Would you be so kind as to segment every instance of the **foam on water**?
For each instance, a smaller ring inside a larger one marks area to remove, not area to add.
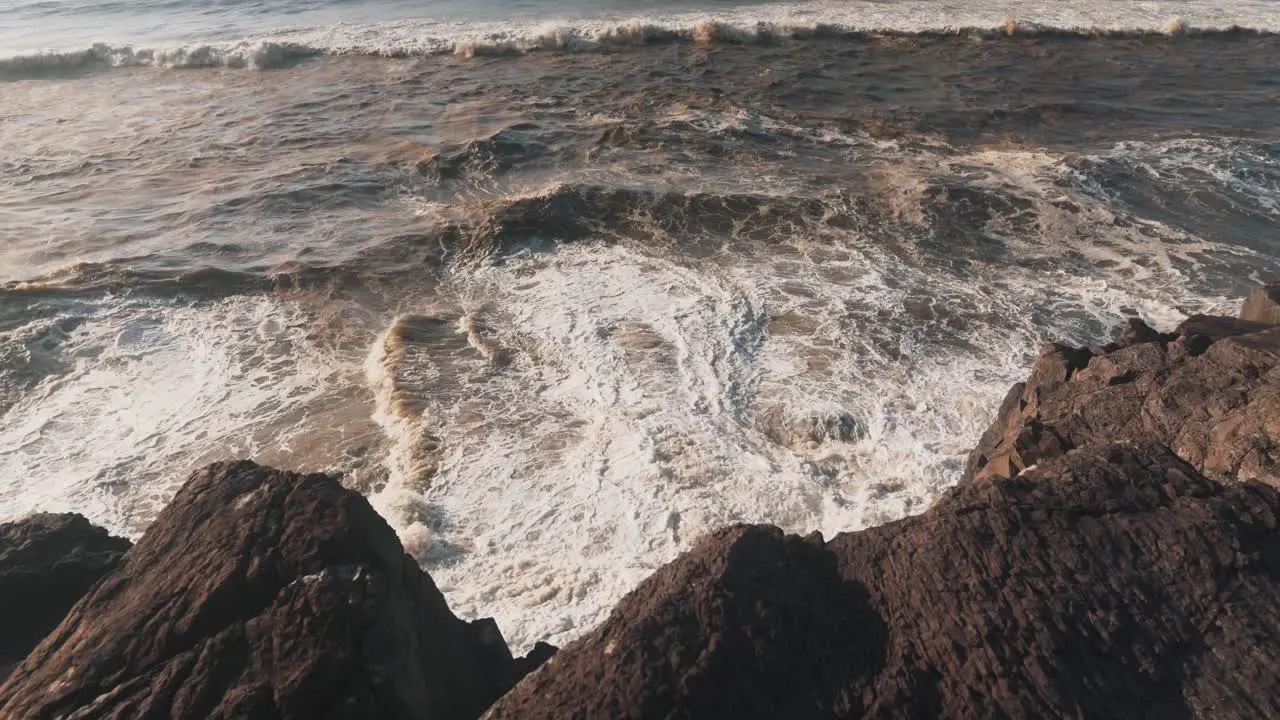
[[[1239,202],[1244,206],[1280,220],[1280,147],[1272,145],[1264,149],[1258,145],[1229,138],[1183,138],[1156,142],[1133,141],[1120,143],[1109,152],[1093,159],[1115,159],[1137,168],[1159,182],[1175,183],[1207,179],[1215,183],[1215,190]]]
[[[645,15],[611,14],[566,10],[561,14],[497,20],[454,20],[436,17],[395,17],[376,22],[351,22],[260,31],[263,20],[255,15],[236,40],[204,38],[181,44],[150,45],[138,37],[105,38],[89,47],[44,47],[11,52],[0,58],[0,79],[31,77],[91,67],[219,67],[263,69],[286,66],[319,55],[362,55],[386,57],[419,57],[450,53],[471,57],[513,54],[545,50],[588,51],[614,46],[676,41],[703,43],[752,43],[860,32],[1086,33],[1180,33],[1244,28],[1266,32],[1280,31],[1280,8],[1263,0],[1239,0],[1229,3],[1188,0],[1173,6],[1151,3],[1100,3],[1092,0],[1031,4],[1018,0],[954,3],[811,0],[807,2],[760,4],[714,10],[700,9]],[[230,28],[243,20],[227,17]],[[288,23],[287,14],[276,21]]]
[[[995,149],[914,159],[900,199],[908,231],[933,232],[922,189],[964,173],[968,185],[1022,202],[1033,222],[990,218],[984,232],[1006,244],[1001,261],[957,271],[942,259],[906,250],[885,238],[815,224],[761,245],[744,240],[701,260],[653,246],[587,242],[460,268],[440,292],[441,304],[398,319],[370,355],[370,377],[395,443],[392,478],[375,499],[463,616],[495,615],[516,650],[541,639],[564,643],[599,622],[623,593],[702,534],[727,523],[764,521],[795,532],[855,530],[921,511],[960,474],[966,455],[1010,384],[1024,376],[1039,343],[1049,340],[1104,341],[1123,314],[1138,314],[1165,330],[1192,312],[1231,310],[1231,302],[1194,288],[1193,270],[1223,248],[1154,223],[1119,222],[1103,203],[1078,189],[1074,170],[1059,155]],[[706,119],[712,132],[740,132],[741,118]],[[768,193],[772,180],[743,178],[753,192]],[[856,137],[830,140],[860,153]]]
[[[292,220],[322,213],[336,198],[327,184],[304,203],[286,204],[287,257],[352,266],[320,303],[362,296],[366,277],[400,314],[390,318],[378,299],[358,313],[385,325],[357,328],[354,356],[337,358],[313,337],[334,334],[295,302],[255,296],[194,304],[119,298],[72,300],[131,284],[72,277],[13,283],[4,290],[70,302],[67,311],[28,322],[19,307],[0,341],[0,396],[13,404],[0,419],[0,499],[6,519],[36,510],[78,510],[119,532],[135,534],[151,520],[189,469],[209,460],[245,456],[295,469],[340,469],[346,460],[321,439],[375,430],[384,437],[366,442],[372,480],[357,482],[465,616],[495,615],[516,650],[542,639],[562,644],[590,628],[637,582],[712,528],[738,521],[769,521],[796,532],[853,530],[921,511],[952,481],[1009,384],[1024,377],[1039,341],[1103,341],[1119,317],[1135,313],[1166,330],[1190,312],[1231,309],[1221,296],[1235,267],[1272,268],[1276,262],[1123,208],[1099,168],[1074,155],[1003,147],[953,148],[938,138],[877,139],[837,124],[802,127],[745,107],[719,112],[676,104],[643,115],[586,94],[588,139],[601,152],[525,176],[500,163],[467,163],[456,202],[417,201],[414,227],[352,238],[376,214],[398,215],[406,202],[331,215],[345,252],[332,256]],[[742,15],[599,19],[548,28],[530,23],[456,25],[410,21],[293,31],[180,56],[127,51],[118,64],[203,64],[265,67],[318,53],[412,54],[588,49],[609,43],[750,42],[827,33],[829,22],[849,27],[929,28],[937,20],[998,28],[1008,7],[812,3],[742,9]],[[1203,178],[1274,218],[1275,161],[1255,143],[1191,139],[1125,144],[1097,157],[1175,185]],[[304,110],[288,116],[253,94],[235,96],[263,113],[265,128],[301,127],[298,161],[347,157],[347,135],[416,133],[432,116],[406,102],[405,121],[382,126],[363,115],[328,126],[306,78],[286,87]],[[1166,28],[1168,6],[1062,3],[1018,12],[1064,27]],[[454,104],[461,121],[440,136],[461,144],[524,123],[565,131],[546,115],[533,122],[495,100],[490,111]],[[1193,26],[1272,18],[1258,5],[1178,5]],[[437,289],[435,255],[423,268],[422,240],[467,244]],[[256,232],[252,202],[217,231],[218,243],[237,244]],[[405,98],[362,78],[349,106],[381,108]],[[233,135],[216,150],[266,158],[258,142]],[[228,262],[227,257],[138,254],[132,262]],[[631,123],[644,145],[611,144],[601,132]],[[148,130],[158,136],[211,124],[193,116]],[[222,183],[238,182],[211,165],[195,164],[189,172]],[[226,59],[271,44],[285,49],[252,62]],[[344,139],[336,151],[310,137],[312,128]],[[416,175],[403,192],[417,196],[435,180]],[[435,91],[393,83],[395,91],[436,99]],[[165,184],[167,176],[140,165],[133,173]],[[91,61],[115,65],[117,50],[104,48]],[[292,189],[286,176],[259,187]],[[243,86],[261,79],[225,73]],[[349,71],[337,63],[306,70]]]
[[[308,426],[307,407],[330,391],[336,370],[306,339],[307,322],[299,307],[269,299],[244,297],[194,306],[113,299],[79,305],[37,325],[58,328],[52,334],[25,326],[3,334],[5,345],[36,333],[40,338],[22,344],[47,371],[0,419],[0,520],[16,519],[34,511],[76,511],[120,534],[137,535],[168,500],[188,471],[206,462],[233,457],[257,457],[265,462],[286,460],[292,440]],[[6,362],[4,368],[26,367]]]

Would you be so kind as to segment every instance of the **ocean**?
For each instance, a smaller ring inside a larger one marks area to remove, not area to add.
[[[1280,2],[1131,2],[1127,0],[741,3],[703,2],[232,0],[0,0],[0,521],[39,511],[76,511],[120,534],[138,536],[195,466],[239,456],[291,469],[337,472],[372,500],[463,617],[495,616],[514,649],[571,640],[600,622],[623,594],[710,529],[736,522],[771,522],[798,533],[856,530],[921,512],[960,476],[967,452],[1044,342],[1102,343],[1131,315],[1166,331],[1191,313],[1232,311],[1248,289],[1280,268]]]

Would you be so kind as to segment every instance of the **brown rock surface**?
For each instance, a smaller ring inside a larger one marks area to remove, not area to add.
[[[116,571],[101,582],[0,688],[0,718],[471,718],[525,673],[530,674],[488,710],[487,718],[1113,718],[1280,718],[1280,529],[1280,326],[1258,322],[1250,311],[1239,319],[1197,316],[1165,335],[1134,319],[1115,342],[1097,349],[1046,345],[1026,382],[1013,387],[971,456],[964,480],[921,516],[834,538],[788,536],[767,526],[738,526],[715,532],[624,597],[604,625],[559,653],[541,644],[527,659],[512,659],[493,621],[461,622],[364,499],[325,476],[282,473],[247,463],[217,465],[196,474]]]
[[[1255,289],[1244,302],[1240,314],[1240,319],[1250,321],[1272,324],[1280,324],[1280,283],[1272,283]]]
[[[1204,474],[1215,479],[1256,479],[1273,484],[1280,481],[1278,442],[1280,438],[1280,327],[1240,320],[1197,315],[1184,323],[1174,335],[1130,333],[1130,339],[1093,351],[1056,345],[1044,347],[1027,383],[1011,395],[1002,411],[970,457],[967,477],[1009,477],[1023,469],[1070,449],[1119,439],[1164,444]]]
[[[109,718],[473,718],[515,681],[517,669],[493,621],[464,622],[454,617],[432,581],[403,550],[395,534],[362,497],[327,476],[286,473],[244,462],[216,464],[194,474],[126,557],[14,671],[0,691],[0,717],[27,720]]]
[[[492,707],[487,718],[783,718],[934,717],[1097,718],[1251,718],[1280,716],[1280,551],[1280,492],[1259,483],[1218,484],[1158,445],[1106,444],[1054,458],[1010,481],[996,478],[959,485],[923,515],[830,540],[786,536],[774,527],[742,526],[719,531],[645,581],[619,604],[603,627],[566,648]]]
[[[130,541],[109,535],[106,530],[92,525],[82,516],[75,514],[37,514],[17,522],[0,524],[0,682],[7,676],[12,666],[23,659],[40,640],[58,625],[75,603],[100,579],[117,566],[121,557],[130,547]]]

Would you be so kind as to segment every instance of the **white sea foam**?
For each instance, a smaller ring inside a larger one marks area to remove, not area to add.
[[[1041,222],[1007,227],[996,217],[985,230],[1008,247],[1000,262],[960,275],[897,250],[882,238],[814,227],[758,248],[745,242],[710,259],[694,260],[653,249],[591,243],[508,257],[498,264],[462,269],[440,292],[450,307],[423,309],[445,333],[415,345],[416,360],[401,353],[392,364],[400,380],[375,370],[370,377],[408,398],[423,392],[431,421],[393,425],[400,451],[411,457],[421,432],[432,435],[429,473],[400,462],[401,477],[388,485],[403,514],[411,487],[411,522],[390,514],[460,614],[494,615],[517,650],[541,639],[564,643],[599,622],[622,594],[705,532],[728,523],[763,521],[797,532],[854,530],[918,512],[958,477],[968,450],[1011,383],[1023,377],[1040,341],[1103,341],[1122,313],[1137,313],[1165,330],[1192,312],[1231,309],[1230,300],[1198,294],[1185,270],[1220,248],[1156,224],[1118,224],[1104,203],[1071,188],[1073,170],[1060,155],[992,149],[964,155],[918,157],[902,189],[904,209],[931,179],[964,172],[970,185],[1030,202]],[[718,133],[772,125],[764,118],[695,119]],[[466,342],[475,317],[488,333],[475,345]],[[866,144],[847,135],[830,141],[862,153]],[[487,362],[477,346],[505,357],[502,363]],[[930,217],[921,213],[913,220],[927,233]],[[1103,262],[1067,262],[1073,255]],[[1068,200],[1077,210],[1054,210]]]
[[[163,48],[136,48],[126,45],[115,46],[101,42],[85,50],[36,52],[0,59],[0,79],[34,77],[99,67],[112,68],[146,67],[165,68],[203,68],[218,67],[256,69],[268,69],[282,67],[303,59],[331,53],[328,49],[285,41],[248,40],[222,44],[201,44]]]
[[[893,204],[904,235],[869,237],[817,223],[759,245],[745,242],[701,261],[679,256],[683,237],[639,247],[589,243],[518,255],[484,267],[461,266],[427,306],[407,308],[368,349],[366,361],[336,359],[311,343],[305,313],[293,303],[255,297],[182,306],[113,299],[74,311],[85,319],[77,328],[43,320],[2,338],[35,351],[32,373],[53,369],[0,423],[0,498],[7,518],[35,509],[80,511],[118,531],[136,533],[159,510],[189,468],[215,458],[249,455],[287,467],[330,468],[336,463],[312,437],[320,425],[337,434],[369,420],[369,406],[355,400],[339,420],[317,415],[329,394],[363,380],[375,401],[372,416],[386,439],[387,480],[370,498],[447,592],[452,607],[469,616],[495,615],[517,650],[541,638],[563,643],[590,628],[638,581],[710,528],[737,521],[767,521],[797,532],[851,530],[920,511],[957,476],[965,454],[1010,383],[1024,376],[1037,342],[1048,339],[1100,340],[1123,311],[1134,311],[1166,330],[1188,313],[1229,306],[1196,286],[1195,268],[1230,250],[1151,221],[1124,217],[1060,154],[1003,148],[900,147],[856,133],[795,126],[755,112],[674,111],[666,120],[709,134],[786,136],[828,146],[879,179],[877,200]],[[926,196],[960,177],[962,187],[1015,199],[1029,207],[1024,213],[992,214],[982,230],[1005,249],[999,258],[959,275],[912,248],[933,230],[930,212],[949,205]],[[694,166],[667,168],[688,191],[793,199],[814,191],[796,176],[738,165],[723,173]],[[1158,172],[1175,175],[1201,163],[1191,140],[1115,152],[1182,159]],[[461,221],[465,209],[426,203],[422,217]],[[823,199],[833,215],[856,216],[837,194]],[[625,172],[601,166],[583,173]]]
[[[1280,151],[1264,152],[1262,146],[1231,138],[1184,138],[1164,141],[1134,141],[1118,143],[1110,152],[1092,157],[1098,161],[1115,160],[1135,168],[1157,181],[1179,184],[1197,180],[1211,180],[1215,191],[1239,202],[1246,209],[1280,219]]]
[[[237,40],[208,40],[176,45],[151,45],[126,39],[98,43],[89,48],[34,49],[0,58],[0,78],[20,78],[94,67],[220,67],[266,69],[280,67],[319,55],[361,55],[398,58],[438,55],[488,56],[540,51],[591,51],[602,47],[682,40],[700,43],[754,43],[856,32],[998,32],[1013,33],[1078,32],[1090,34],[1118,32],[1178,34],[1238,27],[1267,32],[1280,31],[1280,6],[1259,0],[1224,3],[1190,0],[1171,6],[1149,3],[1116,4],[1082,0],[1030,6],[1020,0],[974,3],[889,2],[811,0],[807,2],[751,5],[720,10],[690,10],[638,16],[608,15],[521,18],[501,21],[456,21],[416,18],[283,29],[265,33],[249,33]]]
[[[298,307],[264,298],[241,298],[193,306],[111,299],[75,308],[78,324],[39,346],[44,362],[57,361],[62,371],[47,375],[0,418],[0,520],[14,519],[35,511],[75,511],[120,534],[137,535],[167,501],[189,470],[213,460],[248,457],[292,466],[291,445],[311,423],[308,413],[331,389],[337,373],[317,348],[307,347],[305,318]],[[2,338],[5,343],[24,332],[21,327]]]

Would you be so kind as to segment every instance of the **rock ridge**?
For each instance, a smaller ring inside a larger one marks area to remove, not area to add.
[[[474,718],[516,681],[519,669],[492,620],[464,622],[450,613],[438,588],[403,550],[394,532],[360,494],[343,488],[334,477],[280,472],[245,461],[215,464],[195,473],[125,557],[15,669],[0,691],[0,718],[149,718]]]
[[[485,718],[972,718],[1280,718],[1280,611],[1280,507],[1275,449],[1280,427],[1280,286],[1255,292],[1239,318],[1195,316],[1167,334],[1132,319],[1113,343],[1093,349],[1054,344],[1043,347],[1027,381],[1013,386],[972,454],[962,480],[922,515],[831,538],[789,536],[769,526],[738,526],[713,533],[624,598],[602,626],[569,646],[496,703]]]
[[[131,545],[128,540],[112,536],[79,514],[41,514],[31,516],[20,522],[0,524],[0,683],[8,675],[13,665],[21,661],[42,638],[54,629],[75,603],[103,577],[115,568]]]

